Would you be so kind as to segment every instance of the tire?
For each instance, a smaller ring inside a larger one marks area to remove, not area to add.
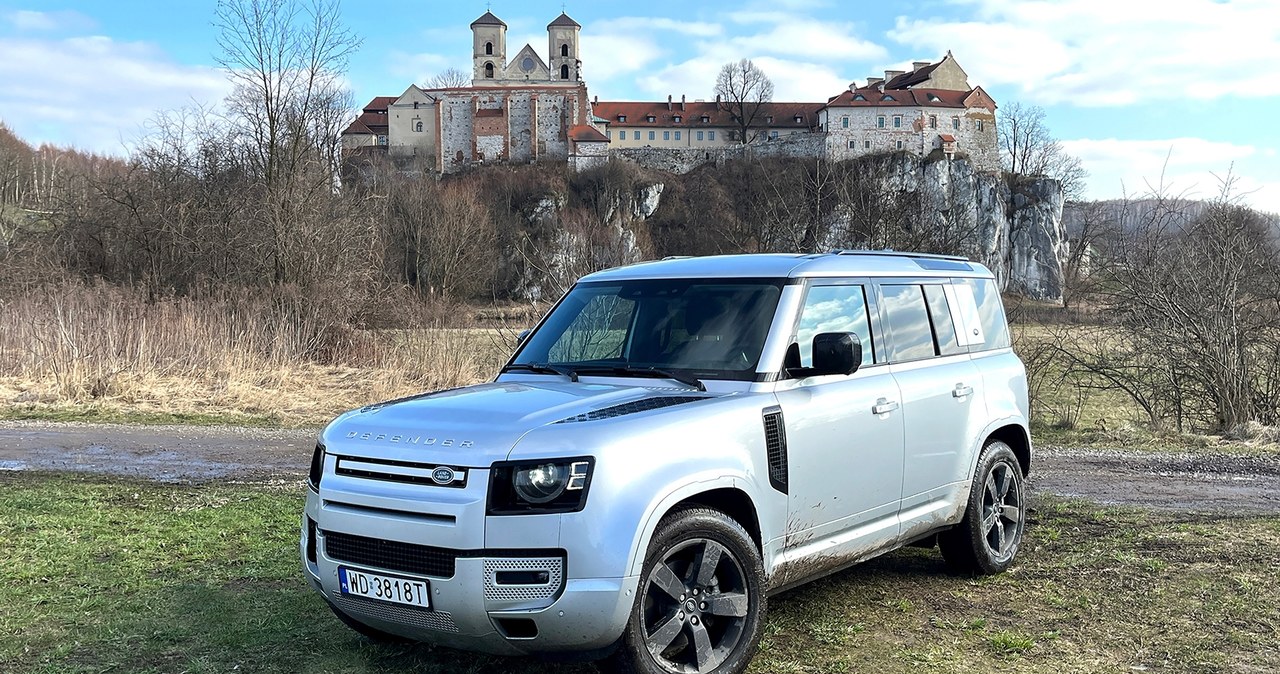
[[[639,674],[737,674],[744,671],[758,648],[761,624],[766,608],[763,566],[754,542],[740,524],[719,511],[703,508],[691,508],[674,511],[661,521],[646,553],[638,594],[610,670]],[[716,562],[707,570],[708,555],[716,555]]]
[[[1026,525],[1027,506],[1023,473],[1016,455],[1006,443],[994,440],[984,448],[980,456],[962,521],[953,528],[940,533],[938,541],[943,558],[953,572],[966,575],[988,575],[1003,572],[1011,566],[1017,554]]]
[[[409,639],[377,629],[359,621],[339,609],[331,603],[326,602],[338,619],[348,627],[374,643],[389,644],[396,644],[409,643]]]

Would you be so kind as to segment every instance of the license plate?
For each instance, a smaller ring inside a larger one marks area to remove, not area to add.
[[[429,608],[429,582],[425,580],[406,578],[352,569],[345,567],[338,567],[341,593],[345,594],[418,607]]]

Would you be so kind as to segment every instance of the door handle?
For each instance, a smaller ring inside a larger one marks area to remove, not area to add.
[[[873,414],[878,415],[885,414],[893,411],[899,409],[900,405],[898,401],[890,401],[885,398],[880,398],[872,408]]]
[[[973,387],[964,385],[963,383],[958,383],[952,393],[953,397],[960,399],[972,395],[974,391]]]

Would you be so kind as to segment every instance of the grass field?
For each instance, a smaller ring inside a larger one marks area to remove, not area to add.
[[[774,599],[753,672],[1211,672],[1280,670],[1280,519],[1225,518],[1102,509],[1078,503],[1039,500],[1018,566],[1002,576],[975,580],[947,576],[935,550],[903,550]],[[0,672],[555,672],[562,674],[593,671],[593,666],[486,657],[424,646],[393,647],[370,644],[343,628],[304,585],[296,556],[297,524],[303,486],[296,484],[180,486],[58,475],[0,473]]]

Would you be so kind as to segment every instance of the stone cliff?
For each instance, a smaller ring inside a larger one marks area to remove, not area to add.
[[[556,231],[547,248],[555,248],[551,286],[562,286],[575,273],[664,255],[795,250],[813,252],[843,247],[872,248],[912,246],[899,239],[865,235],[868,226],[876,227],[888,217],[918,236],[907,241],[931,241],[936,248],[958,250],[993,269],[1004,290],[1038,300],[1060,301],[1063,293],[1063,269],[1067,256],[1067,237],[1063,222],[1063,196],[1060,184],[1052,179],[1031,179],[1011,184],[999,175],[977,172],[964,157],[949,159],[939,154],[923,159],[906,154],[885,155],[861,164],[818,169],[800,159],[772,159],[782,163],[709,167],[685,175],[647,171],[613,183],[594,200],[593,216],[572,215],[572,200],[550,195],[524,214],[531,224]],[[544,295],[536,270],[530,268],[522,295]],[[826,170],[857,187],[832,185],[830,180],[813,178]],[[896,203],[888,216],[866,201]],[[815,195],[825,190],[820,207],[814,207]],[[945,236],[919,237],[920,233],[946,232]],[[773,193],[772,201],[756,195]],[[761,179],[764,185],[742,183]]]

